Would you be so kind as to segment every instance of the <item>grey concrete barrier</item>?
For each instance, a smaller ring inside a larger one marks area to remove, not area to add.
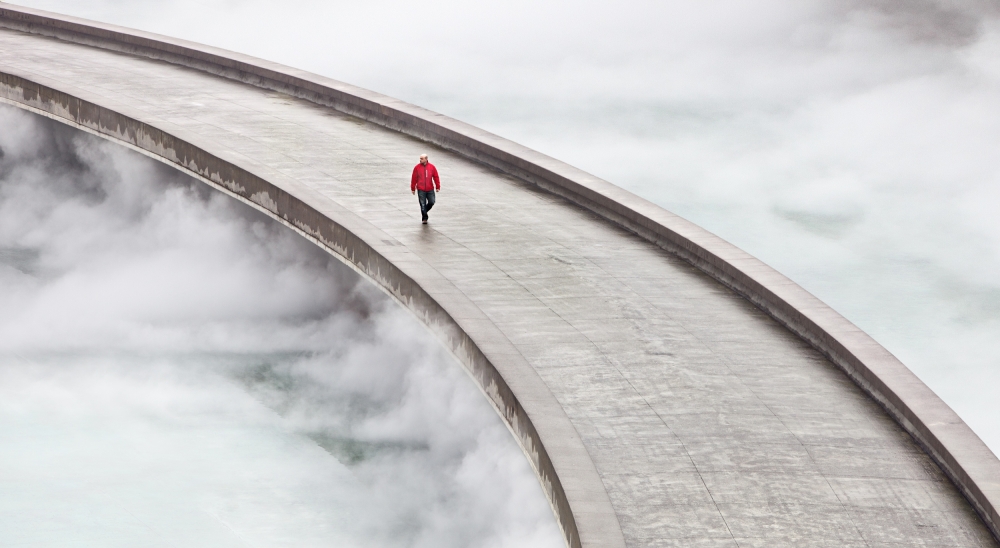
[[[755,304],[830,359],[893,417],[942,469],[979,514],[995,537],[1000,541],[1000,461],[971,429],[900,361],[860,329],[792,281],[750,255],[709,232],[633,194],[571,166],[480,129],[402,101],[327,78],[244,55],[176,39],[5,4],[0,9],[0,26],[74,42],[163,60],[308,100],[435,144],[529,182],[569,200],[679,256]],[[572,516],[559,515],[571,547],[580,543]],[[365,268],[393,270],[392,263],[373,256]],[[412,286],[399,294],[421,295],[421,288]],[[425,305],[432,311],[436,305],[428,296]],[[467,340],[464,347],[474,349],[474,343]],[[498,374],[497,385],[507,387]]]

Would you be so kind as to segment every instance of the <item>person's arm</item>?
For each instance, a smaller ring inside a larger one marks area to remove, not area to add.
[[[434,182],[436,187],[436,191],[440,192],[441,189],[440,178],[437,170],[435,166],[432,174],[432,178]]]
[[[411,194],[415,194],[416,192],[417,179],[418,177],[417,172],[417,168],[415,167],[411,175]]]

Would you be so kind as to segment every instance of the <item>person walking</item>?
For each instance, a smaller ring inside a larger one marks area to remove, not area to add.
[[[418,195],[418,202],[420,206],[422,223],[427,225],[428,219],[428,213],[435,204],[436,200],[435,189],[440,193],[440,179],[437,170],[433,164],[429,163],[427,154],[422,154],[419,159],[419,163],[414,167],[411,178],[411,193]]]

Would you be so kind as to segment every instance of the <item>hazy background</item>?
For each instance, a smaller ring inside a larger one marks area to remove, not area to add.
[[[539,483],[513,437],[461,367],[413,317],[327,253],[258,212],[138,153],[47,119],[0,104],[0,486],[0,544],[7,546],[273,546],[550,548],[565,545]]]
[[[386,93],[478,125],[594,173],[685,216],[751,252],[806,287],[882,342],[948,402],[999,453],[1000,441],[1000,225],[996,214],[1000,190],[1000,5],[993,1],[897,0],[712,1],[622,0],[617,2],[516,0],[468,2],[454,0],[345,2],[237,0],[19,0],[24,4],[168,34],[260,56]]]
[[[677,212],[744,248],[796,280],[886,345],[951,405],[1000,454],[1000,224],[996,215],[1000,189],[1000,26],[996,1],[883,0],[721,1],[457,1],[453,0],[349,2],[230,0],[19,0],[20,3],[199,41],[289,64],[404,99],[477,125],[576,165]],[[189,427],[241,416],[240,407],[282,409],[288,394],[256,379],[322,378],[303,357],[268,357],[260,371],[235,367],[228,353],[256,347],[278,318],[311,317],[276,330],[293,355],[305,348],[350,366],[357,352],[397,356],[385,362],[404,368],[406,355],[421,355],[413,371],[435,367],[437,350],[419,335],[386,336],[377,319],[355,326],[362,313],[338,305],[361,289],[341,285],[317,303],[295,299],[295,288],[329,269],[302,244],[292,255],[270,255],[229,286],[214,251],[132,267],[112,247],[86,287],[70,279],[37,294],[51,294],[25,318],[4,319],[5,339],[47,322],[68,324],[60,337],[83,364],[109,340],[115,350],[99,369],[136,394],[133,402],[104,397],[101,381],[51,371],[52,356],[24,356],[32,368],[4,368],[2,408],[51,421],[46,428],[97,432],[102,418],[85,418],[75,427],[44,401],[68,401],[83,385],[81,409],[108,400],[108,410],[83,412],[83,416],[148,417],[156,424],[178,424],[176,447],[199,447]],[[193,334],[161,327],[188,323],[203,302],[224,297],[233,286],[265,295],[260,311],[225,312],[235,325],[216,337],[211,314]],[[223,354],[181,366],[172,361],[142,378],[128,368],[133,353],[191,338],[207,340],[199,355]],[[114,227],[90,216],[68,211],[52,245],[72,257],[77,239],[105,240],[140,221],[123,219]],[[319,439],[306,413],[293,409],[260,420],[257,432],[274,430],[274,445],[305,435]],[[156,303],[158,286],[140,287],[132,273],[216,284],[202,294],[169,293]],[[53,312],[52,301],[71,297],[80,314],[107,315],[101,331]],[[212,211],[197,220],[236,233],[245,213]],[[171,195],[137,185],[116,199],[142,201],[146,192],[173,216]],[[48,263],[22,248],[5,249],[4,260],[48,272]],[[295,264],[287,295],[268,290],[277,264]],[[508,508],[517,534],[542,538],[546,528]],[[157,329],[120,327],[118,317],[153,310]],[[96,300],[78,287],[130,288],[131,299]],[[207,465],[198,477],[191,452],[176,477],[230,478]],[[299,465],[263,460],[293,486]],[[350,333],[330,350],[309,333]],[[235,394],[220,407],[204,386],[214,383]],[[81,219],[93,219],[99,230],[89,237],[77,230]],[[284,343],[257,349],[265,356],[286,356]],[[232,250],[275,248],[238,238]],[[41,394],[34,410],[19,410],[30,400],[13,394]],[[334,507],[317,491],[316,513]],[[363,394],[395,388],[359,383]],[[334,434],[325,446],[350,453]],[[381,308],[369,318],[391,318],[395,312]],[[373,524],[349,522],[346,535]],[[416,447],[387,435],[391,447]],[[203,443],[223,443],[217,434],[205,434]],[[124,248],[149,239],[143,232]],[[219,200],[200,196],[204,208]],[[508,466],[527,466],[511,455]]]

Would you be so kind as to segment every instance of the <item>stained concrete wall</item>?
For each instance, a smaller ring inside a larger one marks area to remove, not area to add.
[[[911,435],[952,480],[996,536],[1000,537],[997,503],[1000,499],[1000,462],[958,416],[885,349],[852,324],[797,285],[749,255],[700,228],[602,180],[540,154],[463,123],[387,97],[324,78],[241,55],[158,36],[49,15],[29,9],[6,6],[0,9],[0,26],[160,59],[313,101],[452,150],[562,196],[686,260],[758,306],[835,363],[890,414]],[[271,212],[326,245],[384,287],[438,331],[469,366],[519,438],[542,479],[571,545],[581,545],[580,533],[561,476],[544,446],[545,438],[529,419],[505,380],[451,317],[394,262],[376,251],[360,237],[272,185],[163,132],[125,116],[39,84],[5,74],[2,84],[6,98],[132,145],[188,169]],[[595,534],[588,540],[618,542]]]

